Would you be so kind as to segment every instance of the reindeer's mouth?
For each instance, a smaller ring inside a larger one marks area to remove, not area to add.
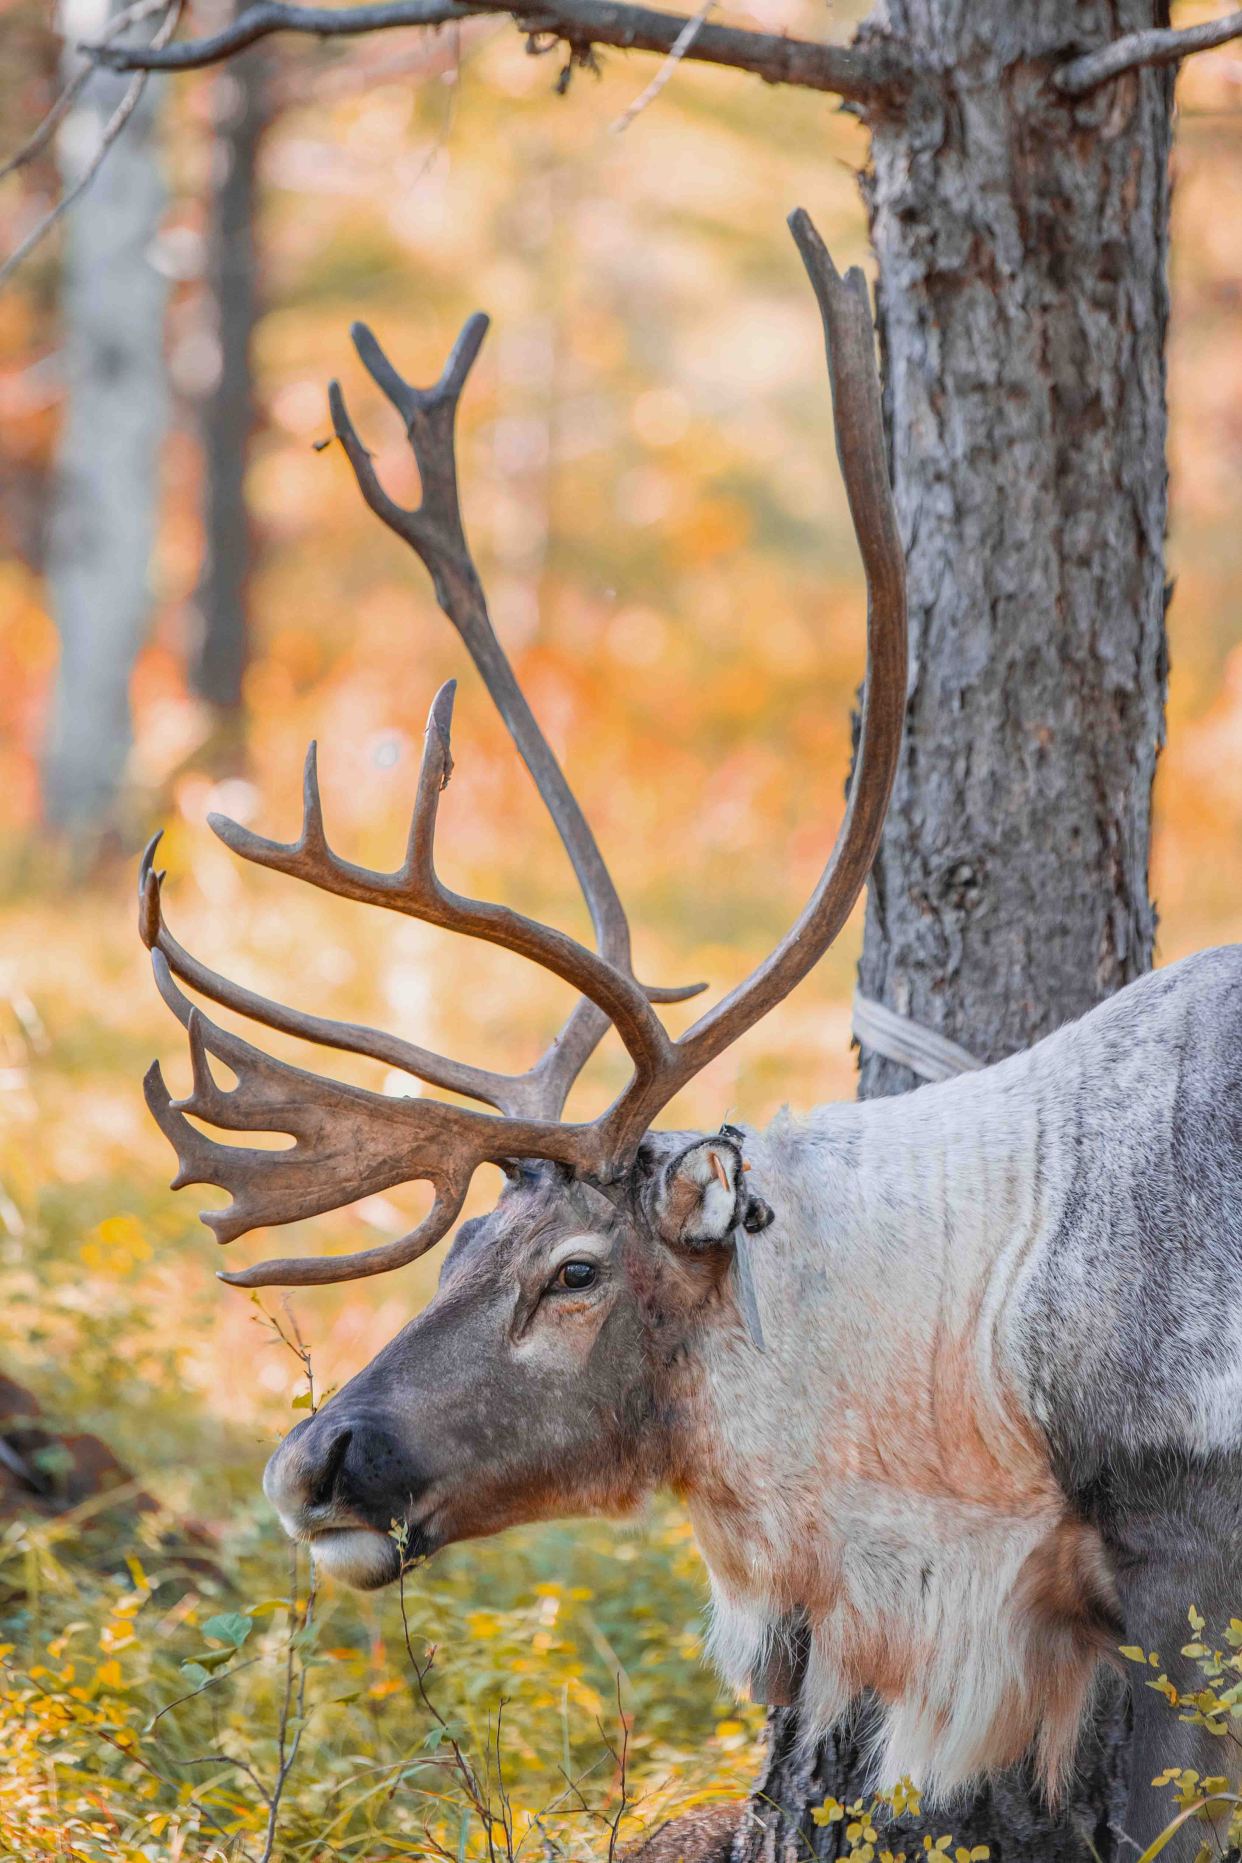
[[[308,1544],[316,1569],[355,1590],[371,1591],[395,1582],[404,1570],[429,1558],[436,1548],[434,1537],[419,1525],[409,1527],[404,1545],[400,1545],[391,1532],[357,1524],[321,1528],[299,1536]]]
[[[356,1590],[371,1591],[392,1583],[401,1575],[402,1554],[391,1536],[371,1528],[347,1527],[329,1529],[313,1534],[309,1541],[311,1553],[317,1570]]]

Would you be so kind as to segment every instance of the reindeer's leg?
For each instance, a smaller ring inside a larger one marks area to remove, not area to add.
[[[1230,1616],[1242,1615],[1242,1453],[1198,1453],[1172,1449],[1142,1453],[1111,1465],[1106,1480],[1108,1495],[1101,1522],[1113,1560],[1126,1643],[1159,1653],[1164,1671],[1179,1690],[1193,1692],[1205,1683],[1194,1661],[1180,1653],[1193,1636],[1187,1613],[1193,1605],[1208,1622],[1204,1640],[1218,1644]],[[1133,1729],[1129,1796],[1124,1835],[1134,1842],[1133,1858],[1164,1829],[1176,1809],[1170,1792],[1152,1788],[1151,1780],[1167,1767],[1192,1768],[1203,1777],[1227,1775],[1235,1785],[1242,1768],[1242,1753],[1234,1740],[1185,1723],[1164,1696],[1149,1686],[1159,1671],[1132,1665]],[[1206,1840],[1216,1857],[1224,1849],[1204,1823],[1192,1819],[1160,1854],[1171,1863],[1192,1859]]]

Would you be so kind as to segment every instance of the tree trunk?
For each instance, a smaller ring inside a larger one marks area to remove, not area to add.
[[[992,1061],[1024,1047],[1133,979],[1150,966],[1154,931],[1148,865],[1152,780],[1162,733],[1165,674],[1165,374],[1171,79],[1164,71],[1134,73],[1071,105],[1047,81],[1052,59],[1168,19],[1151,0],[888,0],[888,29],[933,73],[900,119],[873,121],[873,167],[863,183],[879,271],[879,322],[896,499],[909,561],[911,676],[906,740],[889,820],[870,886],[860,983],[862,991]],[[1103,1708],[1069,1804],[1053,1815],[1021,1771],[921,1824],[906,1819],[881,1841],[920,1856],[924,1830],[990,1845],[994,1863],[1050,1863],[1125,1856],[1117,1828],[1126,1790],[1126,1703],[1114,1692]],[[808,1813],[827,1793],[849,1803],[867,1792],[864,1721],[799,1759],[796,1709],[773,1712],[767,1765],[737,1847],[744,1861],[848,1851],[840,1823],[818,1828]],[[911,1089],[916,1077],[880,1056],[864,1051],[859,1089],[865,1097]]]
[[[49,542],[48,575],[61,652],[44,763],[44,803],[47,820],[86,851],[115,825],[118,793],[131,741],[129,680],[152,609],[149,570],[157,517],[160,452],[166,421],[164,346],[165,283],[151,262],[165,201],[155,142],[155,85],[150,85],[86,195],[67,215],[61,299],[67,410],[59,447]],[[99,70],[64,123],[59,143],[64,186],[70,187],[98,145],[105,123],[128,88],[130,78]],[[70,0],[66,10],[66,43],[96,37],[110,10],[87,0]]]
[[[224,714],[240,711],[250,640],[249,588],[254,556],[253,528],[243,489],[249,448],[256,417],[251,347],[259,306],[255,229],[258,149],[268,121],[266,49],[256,46],[216,75],[214,94],[213,192],[207,263],[207,279],[215,356],[215,378],[202,407],[204,562],[196,599],[200,627],[190,674],[195,691]]]

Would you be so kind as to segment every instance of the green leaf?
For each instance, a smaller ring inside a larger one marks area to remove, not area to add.
[[[192,1670],[204,1673],[213,1672],[231,1660],[234,1652],[232,1648],[210,1649],[198,1652],[192,1657],[183,1660],[181,1667],[188,1674]]]
[[[455,1740],[460,1744],[464,1741],[467,1730],[462,1724],[449,1722],[442,1725],[438,1724],[432,1727],[423,1739],[422,1746],[427,1752],[435,1752],[444,1740]]]
[[[196,1688],[205,1685],[211,1678],[207,1668],[195,1660],[186,1660],[180,1664],[181,1669],[187,1680]]]
[[[210,1639],[238,1648],[247,1640],[254,1626],[252,1620],[248,1615],[238,1612],[215,1615],[207,1620],[202,1627],[203,1634]]]

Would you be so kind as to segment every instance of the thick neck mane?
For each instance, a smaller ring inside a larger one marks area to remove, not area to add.
[[[888,1782],[908,1773],[927,1789],[947,1789],[1034,1746],[1052,1784],[1070,1759],[1084,1698],[1108,1629],[1111,1590],[1097,1537],[1070,1516],[1043,1433],[1017,1392],[1009,1349],[1014,1290],[1047,1225],[1031,1055],[995,1071],[895,1100],[823,1108],[804,1123],[784,1117],[746,1142],[756,1184],[778,1215],[753,1250],[768,1349],[759,1360],[741,1337],[712,1330],[687,1405],[690,1452],[680,1484],[711,1572],[714,1598],[713,1655],[738,1687],[764,1671],[780,1628],[798,1611],[809,1617],[812,1642],[800,1699],[808,1738],[824,1730],[862,1689],[873,1689],[886,1708],[881,1771]]]

